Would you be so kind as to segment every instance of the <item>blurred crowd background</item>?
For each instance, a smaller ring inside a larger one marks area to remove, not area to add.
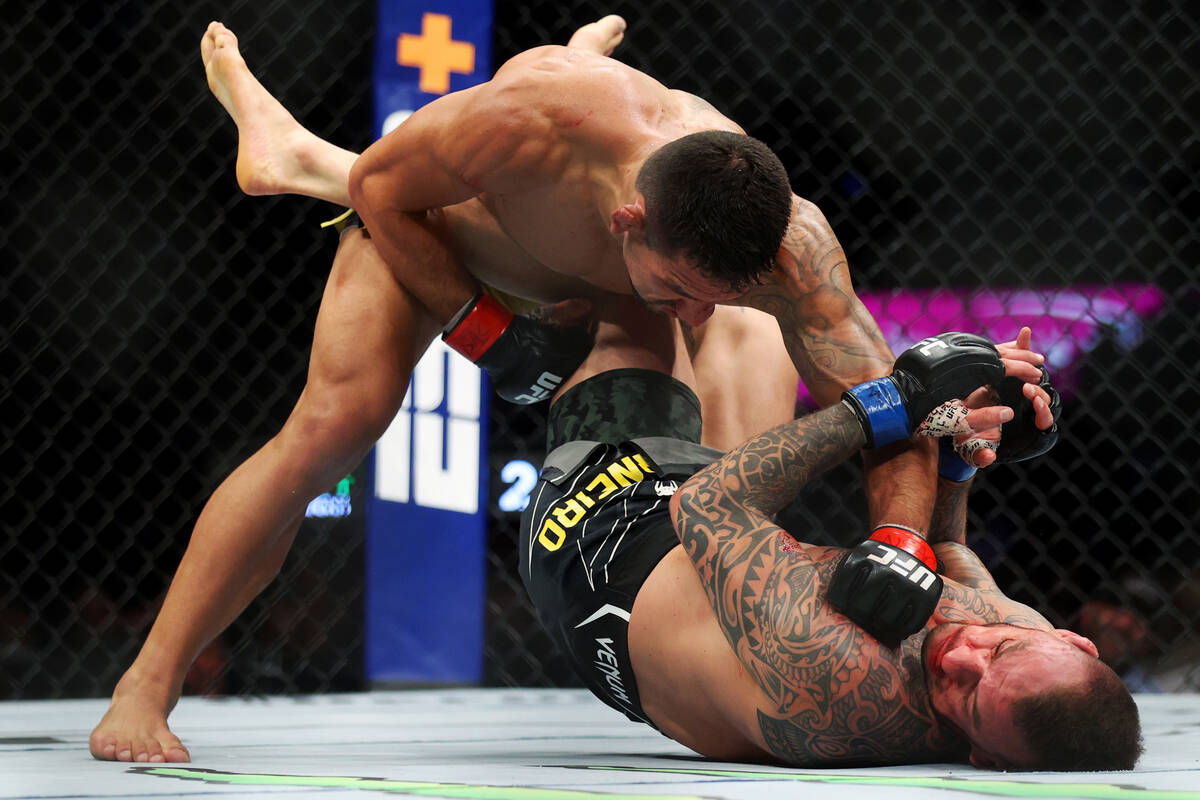
[[[973,498],[969,539],[1009,594],[1096,640],[1102,654],[1137,691],[1200,691],[1200,493],[1195,465],[1200,446],[1200,8],[1191,3],[881,2],[495,0],[494,66],[528,46],[565,41],[578,25],[615,11],[631,23],[617,57],[667,84],[702,96],[780,153],[797,192],[821,206],[846,249],[855,283],[897,348],[922,337],[929,319],[951,319],[1006,338],[1030,323],[1066,393],[1062,440],[1043,460],[981,473]],[[373,2],[282,0],[182,3],[175,0],[5,2],[0,30],[0,161],[0,330],[0,448],[5,478],[0,495],[0,698],[106,696],[141,644],[203,502],[224,476],[279,428],[302,386],[313,320],[336,240],[316,228],[331,208],[303,198],[244,198],[234,181],[235,129],[207,90],[197,46],[209,19],[221,19],[238,34],[249,65],[305,126],[351,150],[369,145]],[[280,579],[200,659],[188,678],[188,692],[234,693],[363,689],[362,520],[353,514],[307,521]],[[572,677],[531,613],[515,565],[517,513],[497,507],[506,485],[495,476],[491,491],[485,684],[531,686],[572,685]],[[860,469],[847,464],[807,490],[783,515],[826,543],[850,544],[864,531]],[[496,401],[489,420],[493,474],[514,457],[541,463],[545,407],[518,408]],[[365,482],[348,483],[352,503]]]

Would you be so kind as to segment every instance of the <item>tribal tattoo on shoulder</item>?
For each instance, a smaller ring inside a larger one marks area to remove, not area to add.
[[[766,516],[789,501],[808,480],[841,461],[862,445],[861,428],[850,412],[839,404],[761,435],[694,476],[676,494],[675,529],[695,566],[728,641],[769,701],[757,711],[761,732],[770,751],[783,762],[807,766],[903,761],[944,751],[944,743],[932,742],[934,726],[927,705],[918,644],[907,642],[898,650],[887,650],[825,604],[824,594],[841,550],[799,544]]]

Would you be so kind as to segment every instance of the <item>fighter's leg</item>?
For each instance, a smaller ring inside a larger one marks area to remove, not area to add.
[[[213,21],[201,40],[201,54],[210,89],[238,126],[239,140],[236,174],[240,187],[249,195],[296,194],[318,198],[347,207],[351,205],[347,185],[349,170],[358,155],[319,138],[301,125],[262,85],[249,70],[239,50],[236,36],[221,23]],[[626,22],[618,15],[610,15],[576,30],[568,45],[608,55],[622,40]]]
[[[778,324],[773,317],[757,310],[744,307],[718,306],[713,315],[704,325],[689,329],[689,345],[704,416],[704,444],[718,449],[727,450],[739,445],[748,439],[794,417],[799,376],[785,348]]]
[[[201,53],[211,91],[226,109],[238,127],[239,145],[236,169],[238,183],[247,194],[260,195],[293,193],[323,199],[342,206],[350,206],[347,184],[350,167],[358,155],[321,139],[303,127],[262,85],[249,70],[239,51],[236,36],[221,23],[211,22],[201,41]]]
[[[357,464],[388,425],[401,404],[413,366],[438,328],[396,283],[362,231],[352,230],[342,238],[317,319],[307,383],[284,428],[221,484],[202,512],[158,617],[138,657],[116,687],[110,708],[91,736],[90,747],[94,757],[112,760],[188,760],[189,755],[167,726],[167,716],[177,702],[187,668],[201,648],[229,624],[279,571],[310,499],[331,486]]]
[[[595,22],[584,25],[573,34],[568,43],[568,47],[588,50],[603,55],[610,55],[622,40],[626,26],[625,20],[617,15],[613,14],[606,16]]]

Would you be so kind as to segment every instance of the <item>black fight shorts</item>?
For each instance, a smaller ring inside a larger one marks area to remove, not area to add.
[[[549,453],[521,521],[520,573],[544,627],[561,649],[584,684],[605,703],[625,713],[631,719],[652,724],[641,708],[626,639],[630,614],[638,591],[655,566],[678,543],[669,518],[669,500],[682,482],[722,454],[699,444],[700,416],[698,399],[685,385],[664,374],[645,370],[618,370],[598,375],[568,390],[551,411],[548,439],[558,445]]]

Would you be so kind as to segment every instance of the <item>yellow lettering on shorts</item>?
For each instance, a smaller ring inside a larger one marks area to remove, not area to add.
[[[547,519],[538,536],[538,540],[547,550],[552,552],[560,548],[565,541],[566,537],[565,531],[552,519]],[[547,534],[553,534],[553,538]]]
[[[598,486],[603,487],[602,491],[596,496],[597,500],[605,498],[610,494],[616,491],[618,487],[608,475],[604,473],[600,473],[586,486],[584,491],[590,492]]]
[[[608,473],[619,485],[623,487],[644,479],[646,473],[654,472],[648,465],[642,456],[639,454],[632,457],[626,456],[620,461],[611,464],[605,469]]]
[[[604,467],[584,488],[551,509],[536,539],[549,551],[555,551],[562,547],[567,537],[567,531],[583,521],[598,502],[624,487],[645,479],[646,475],[655,472],[641,454],[627,456]]]

